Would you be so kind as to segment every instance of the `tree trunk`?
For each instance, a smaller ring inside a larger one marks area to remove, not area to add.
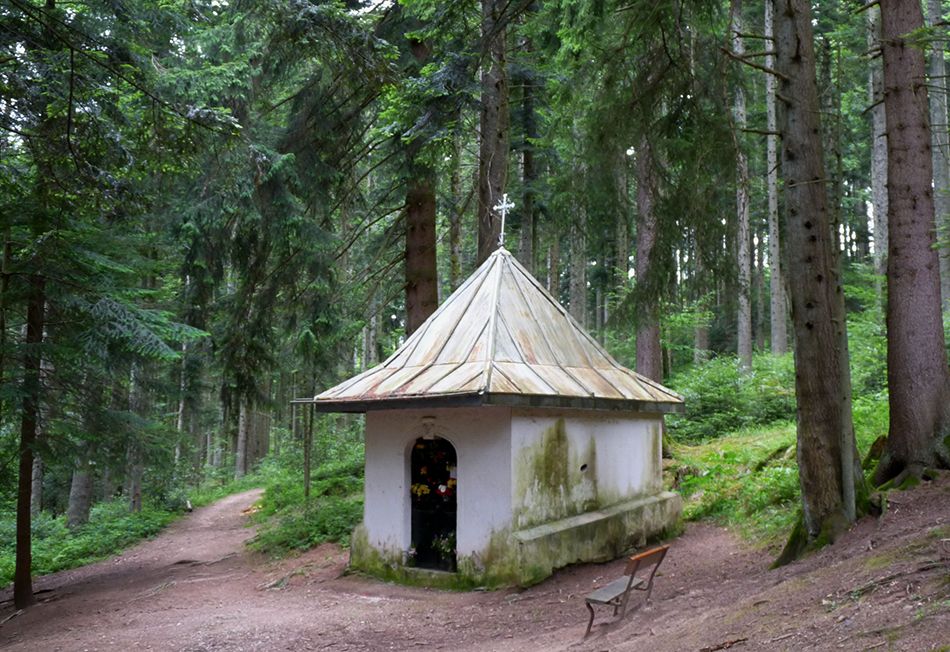
[[[826,171],[830,177],[827,185],[829,197],[829,210],[834,244],[833,249],[837,258],[839,251],[844,250],[845,238],[841,228],[841,186],[840,177],[841,159],[837,118],[838,120],[837,90],[833,80],[832,72],[833,54],[830,39],[822,37],[821,42],[819,95],[823,121],[823,133],[825,152],[829,154],[826,164]]]
[[[929,61],[930,85],[928,89],[930,100],[930,119],[931,123],[935,217],[938,232],[950,238],[950,133],[948,133],[948,112],[947,103],[945,53],[945,41],[937,41],[931,51]],[[945,242],[938,247],[940,269],[942,304],[944,311],[950,311],[950,247]],[[928,0],[928,25],[936,27],[942,19],[942,8],[940,0]]]
[[[657,235],[657,219],[655,211],[657,183],[654,172],[654,157],[651,143],[644,136],[636,152],[637,202],[638,213],[637,217],[636,278],[638,285],[648,285],[654,272],[653,267]],[[636,336],[636,371],[643,376],[661,382],[663,365],[660,338],[659,321],[655,300],[650,299],[647,305],[640,308]]]
[[[886,117],[886,109],[883,96],[883,74],[880,56],[872,58],[869,67],[869,101],[871,106],[872,130],[872,148],[871,173],[874,251],[874,268],[877,275],[882,278],[886,272],[888,244],[887,136]],[[879,7],[875,6],[867,9],[867,38],[869,51],[876,52],[881,48]],[[882,288],[878,286],[878,295],[883,296]]]
[[[522,214],[518,259],[530,273],[534,274],[534,262],[536,245],[535,220],[536,205],[535,201],[537,174],[534,157],[534,139],[538,138],[537,127],[537,119],[535,114],[533,80],[531,75],[525,75],[522,85],[522,140],[521,149],[522,177]],[[527,51],[531,50],[530,40],[526,40],[525,47]]]
[[[941,440],[950,421],[950,386],[942,320],[938,255],[935,249],[933,175],[927,89],[925,83],[925,64],[922,51],[904,37],[924,26],[919,2],[894,0],[881,5],[884,88],[888,136],[889,252],[887,266],[888,381],[890,413],[889,436],[874,481],[879,484],[904,472],[919,476],[926,466],[950,462],[946,443]]]
[[[188,345],[186,341],[182,345],[182,353],[180,366],[179,389],[179,396],[176,420],[176,429],[177,437],[174,454],[175,472],[177,475],[181,454],[181,448],[183,443],[186,427],[188,417],[187,412],[187,379]]]
[[[235,450],[235,468],[234,479],[241,479],[247,472],[247,461],[248,435],[250,424],[250,416],[248,413],[248,404],[247,399],[241,397],[239,405],[238,426]]]
[[[77,465],[73,471],[67,510],[67,527],[73,529],[88,522],[93,492],[93,476],[90,457],[87,453],[83,453],[77,461]]]
[[[8,225],[4,230],[3,249],[2,259],[0,259],[0,385],[6,382],[7,323],[6,319],[10,277],[11,273],[12,249],[11,230]],[[0,401],[1,410],[6,401]]]
[[[366,325],[363,331],[363,341],[362,370],[364,371],[376,366],[379,362],[378,349],[378,325],[379,321],[378,310],[378,300],[375,293],[369,299],[367,306],[367,312]],[[296,410],[292,419],[292,434],[296,437]]]
[[[27,304],[25,350],[23,357],[23,372],[21,422],[19,449],[19,468],[16,521],[16,546],[14,580],[14,605],[19,610],[35,604],[32,587],[31,562],[32,558],[31,541],[31,496],[33,473],[33,449],[38,431],[41,399],[41,355],[39,348],[43,341],[45,314],[45,280],[42,276],[35,274],[29,277],[29,294]]]
[[[613,290],[618,291],[629,282],[630,236],[630,218],[631,208],[629,198],[629,179],[627,157],[626,151],[621,148],[617,152],[616,163],[614,167],[619,210],[616,216],[615,229],[615,273]]]
[[[766,304],[764,290],[764,266],[763,239],[761,235],[757,238],[758,242],[754,249],[754,256],[755,264],[753,272],[753,294],[755,301],[753,340],[757,350],[762,351],[765,347],[765,320]]]
[[[560,272],[559,265],[560,255],[558,234],[554,233],[552,242],[548,248],[546,269],[547,267],[546,284],[547,289],[559,302],[560,286]]]
[[[461,120],[462,116],[460,112],[456,117],[456,126],[454,130],[450,181],[452,202],[452,207],[449,213],[449,283],[450,291],[455,291],[461,282],[461,226],[466,204],[462,197],[461,170],[461,157],[463,144]]]
[[[766,74],[766,109],[768,134],[766,138],[767,160],[767,198],[768,243],[770,274],[770,336],[771,352],[775,355],[784,355],[788,349],[787,316],[788,312],[785,291],[784,266],[782,262],[779,220],[778,169],[777,143],[776,78],[770,74]],[[773,20],[775,0],[765,0],[765,33],[768,38],[774,37]],[[765,57],[765,66],[770,69],[775,69],[775,56],[770,53]]]
[[[407,196],[405,273],[406,279],[406,335],[412,335],[438,307],[436,259],[436,205],[434,177],[429,171],[413,166],[417,169],[408,182]]]
[[[710,344],[709,327],[705,319],[700,319],[694,327],[694,339],[693,360],[694,364],[698,364],[709,359],[709,350]],[[708,308],[703,286],[704,272],[704,266],[702,249],[695,232],[693,236],[694,244],[693,258],[694,264],[694,271],[698,304],[698,308],[705,312]]]
[[[501,219],[495,215],[492,207],[502,199],[507,179],[507,162],[509,133],[508,82],[506,67],[506,31],[500,19],[507,3],[500,0],[482,0],[482,36],[485,41],[485,48],[482,66],[478,194],[478,246],[477,265],[481,265],[498,246],[501,233]]]
[[[137,513],[141,511],[142,507],[142,482],[144,474],[144,468],[141,450],[139,443],[131,443],[128,452],[128,461],[129,473],[128,486],[129,508],[130,512]]]
[[[144,472],[144,463],[141,442],[136,438],[130,442],[127,453],[128,473],[128,488],[129,506],[131,512],[140,512],[142,507],[142,483]],[[131,412],[143,417],[147,416],[147,407],[144,387],[142,381],[143,371],[140,365],[133,363],[130,373],[129,394],[129,407]]]
[[[587,276],[586,272],[587,260],[585,213],[583,207],[578,207],[578,214],[579,220],[573,220],[570,225],[571,233],[569,303],[569,311],[572,316],[584,329],[587,325]]]
[[[42,459],[36,451],[34,451],[31,478],[31,498],[30,507],[31,515],[35,517],[41,512],[43,505],[44,465]],[[39,443],[42,434],[38,431],[36,443]]]
[[[864,481],[854,457],[855,446],[850,409],[850,395],[843,295],[834,252],[822,148],[810,5],[806,0],[779,0],[775,15],[777,69],[781,75],[778,95],[785,105],[780,128],[782,136],[782,163],[787,205],[785,234],[789,256],[788,276],[795,344],[798,456],[803,512],[803,536],[792,536],[779,561],[797,557],[808,543],[834,541],[854,517],[853,488]]]
[[[734,119],[733,132],[736,149],[736,192],[738,292],[737,333],[737,352],[741,369],[751,370],[752,358],[751,268],[751,252],[748,160],[742,144],[742,135],[747,126],[746,105],[744,90],[741,83],[736,85],[734,92],[733,115]],[[745,51],[742,37],[741,0],[732,0],[730,26],[733,51],[737,57],[743,56]]]
[[[304,496],[308,501],[310,496],[311,478],[313,435],[315,412],[314,406],[311,404],[308,408],[306,430],[305,428],[303,447],[304,448],[303,455]]]

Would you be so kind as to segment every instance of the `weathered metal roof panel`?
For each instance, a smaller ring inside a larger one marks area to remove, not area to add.
[[[505,249],[498,249],[387,361],[316,396],[313,401],[321,411],[362,411],[379,407],[418,406],[428,399],[435,403],[458,405],[492,404],[656,411],[677,410],[682,402],[681,396],[619,365]]]

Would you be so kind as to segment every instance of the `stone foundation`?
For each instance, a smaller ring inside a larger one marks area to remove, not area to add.
[[[512,584],[525,586],[537,583],[548,577],[557,569],[576,563],[602,562],[617,558],[653,539],[675,530],[678,525],[682,509],[681,496],[671,492],[662,492],[656,495],[624,502],[612,506],[510,533],[505,531],[495,533],[488,548],[479,554],[458,558],[458,573],[425,574],[402,566],[405,560],[402,551],[378,551],[367,543],[364,526],[358,526],[351,540],[351,567],[382,578],[406,583],[458,588]]]
[[[576,563],[602,562],[618,558],[632,549],[644,546],[649,539],[658,537],[675,529],[681,516],[682,502],[678,493],[663,492],[657,495],[625,502],[609,507],[518,531],[512,534],[511,545],[516,546],[520,572],[519,584],[531,584],[551,575],[554,570]]]

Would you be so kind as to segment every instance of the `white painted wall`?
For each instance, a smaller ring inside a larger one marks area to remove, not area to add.
[[[492,532],[509,526],[511,519],[511,496],[510,409],[497,407],[370,411],[366,415],[365,449],[366,455],[364,522],[370,544],[377,549],[388,551],[409,550],[411,537],[409,481],[411,443],[428,432],[452,442],[457,454],[458,494],[457,550],[460,557],[478,553],[488,545]]]
[[[633,413],[597,413],[577,411],[554,414],[549,410],[515,410],[512,415],[511,436],[513,529],[517,530],[588,511],[595,502],[600,508],[638,497],[655,494],[662,490],[661,463],[661,448],[662,419],[660,415]],[[535,461],[543,449],[544,436],[556,427],[559,418],[563,418],[568,450],[568,473],[570,480],[560,493],[554,496],[535,475],[542,464]]]

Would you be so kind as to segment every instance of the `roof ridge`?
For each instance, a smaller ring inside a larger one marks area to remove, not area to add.
[[[494,357],[497,338],[497,324],[499,308],[499,300],[503,267],[507,259],[511,257],[510,253],[502,247],[498,247],[489,259],[497,258],[489,268],[489,273],[495,272],[496,278],[490,303],[491,311],[487,327],[486,360],[483,379],[482,392],[490,392]]]

